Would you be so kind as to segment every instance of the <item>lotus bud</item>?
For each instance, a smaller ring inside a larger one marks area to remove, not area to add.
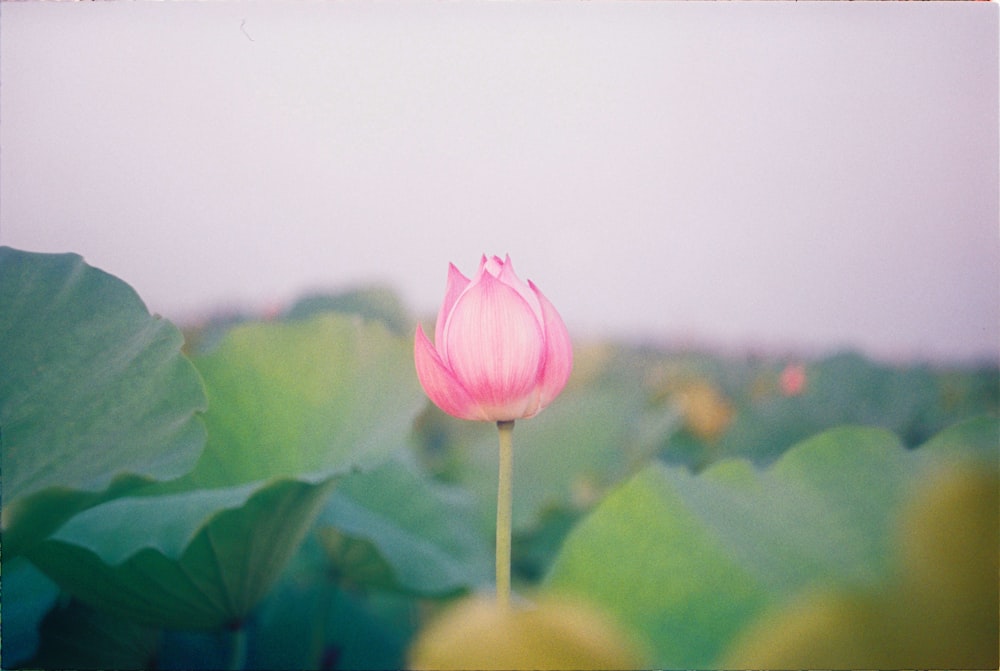
[[[433,345],[418,325],[415,341],[415,361],[418,377],[429,398],[446,413],[462,419],[489,421],[511,421],[535,416],[563,390],[572,369],[572,346],[568,332],[558,312],[532,282],[525,283],[515,273],[509,257],[504,258],[483,256],[478,271],[471,280],[450,263],[444,299],[438,314]]]

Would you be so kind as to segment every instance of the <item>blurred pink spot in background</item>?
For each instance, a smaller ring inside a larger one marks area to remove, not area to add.
[[[781,391],[784,396],[796,396],[800,394],[804,391],[806,384],[807,378],[804,364],[788,364],[783,370],[780,376],[780,385]]]

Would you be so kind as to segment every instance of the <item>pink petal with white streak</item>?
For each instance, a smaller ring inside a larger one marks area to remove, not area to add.
[[[480,407],[447,367],[424,333],[422,327],[418,325],[415,339],[414,356],[418,378],[428,396],[441,410],[460,419],[477,420],[487,420]]]
[[[435,346],[442,355],[446,351],[444,347],[444,328],[451,310],[458,298],[471,281],[461,273],[451,262],[449,266],[444,299],[438,314],[435,326]]]
[[[446,351],[444,356],[456,378],[475,400],[483,406],[494,408],[506,408],[525,403],[535,387],[543,355],[544,345],[542,328],[529,304],[515,290],[486,272],[465,290],[452,309],[446,325]]]
[[[563,389],[571,373],[573,360],[572,345],[568,331],[561,317],[551,303],[532,282],[528,283],[537,297],[543,314],[545,334],[545,353],[539,380],[540,392],[539,406],[536,412],[545,408]]]

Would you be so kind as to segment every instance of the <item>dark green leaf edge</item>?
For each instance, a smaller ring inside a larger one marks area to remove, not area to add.
[[[228,500],[228,506],[211,514],[188,542],[181,544],[182,535],[176,535],[160,547],[148,545],[127,555],[103,553],[119,561],[110,563],[92,549],[93,543],[81,545],[62,539],[62,532],[34,547],[27,557],[62,588],[92,606],[142,625],[175,629],[212,629],[244,620],[267,591],[300,544],[336,483],[337,477],[312,483],[289,479],[272,481],[257,489],[247,485],[216,493],[219,501]],[[274,543],[288,519],[282,510],[302,515],[291,540],[281,548]],[[267,526],[258,525],[260,507],[272,514]],[[227,558],[236,569],[225,570]],[[262,546],[264,551],[254,552],[254,546]],[[163,503],[151,498],[149,504]]]

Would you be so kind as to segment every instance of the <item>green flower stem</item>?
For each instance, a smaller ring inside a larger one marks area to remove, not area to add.
[[[502,608],[509,608],[510,600],[511,564],[512,490],[513,466],[513,448],[512,437],[514,420],[497,421],[499,436],[499,473],[497,507],[496,542],[496,585],[498,602]]]
[[[247,633],[246,628],[243,622],[237,622],[230,629],[230,657],[228,669],[235,671],[241,671],[246,668],[247,648]]]

